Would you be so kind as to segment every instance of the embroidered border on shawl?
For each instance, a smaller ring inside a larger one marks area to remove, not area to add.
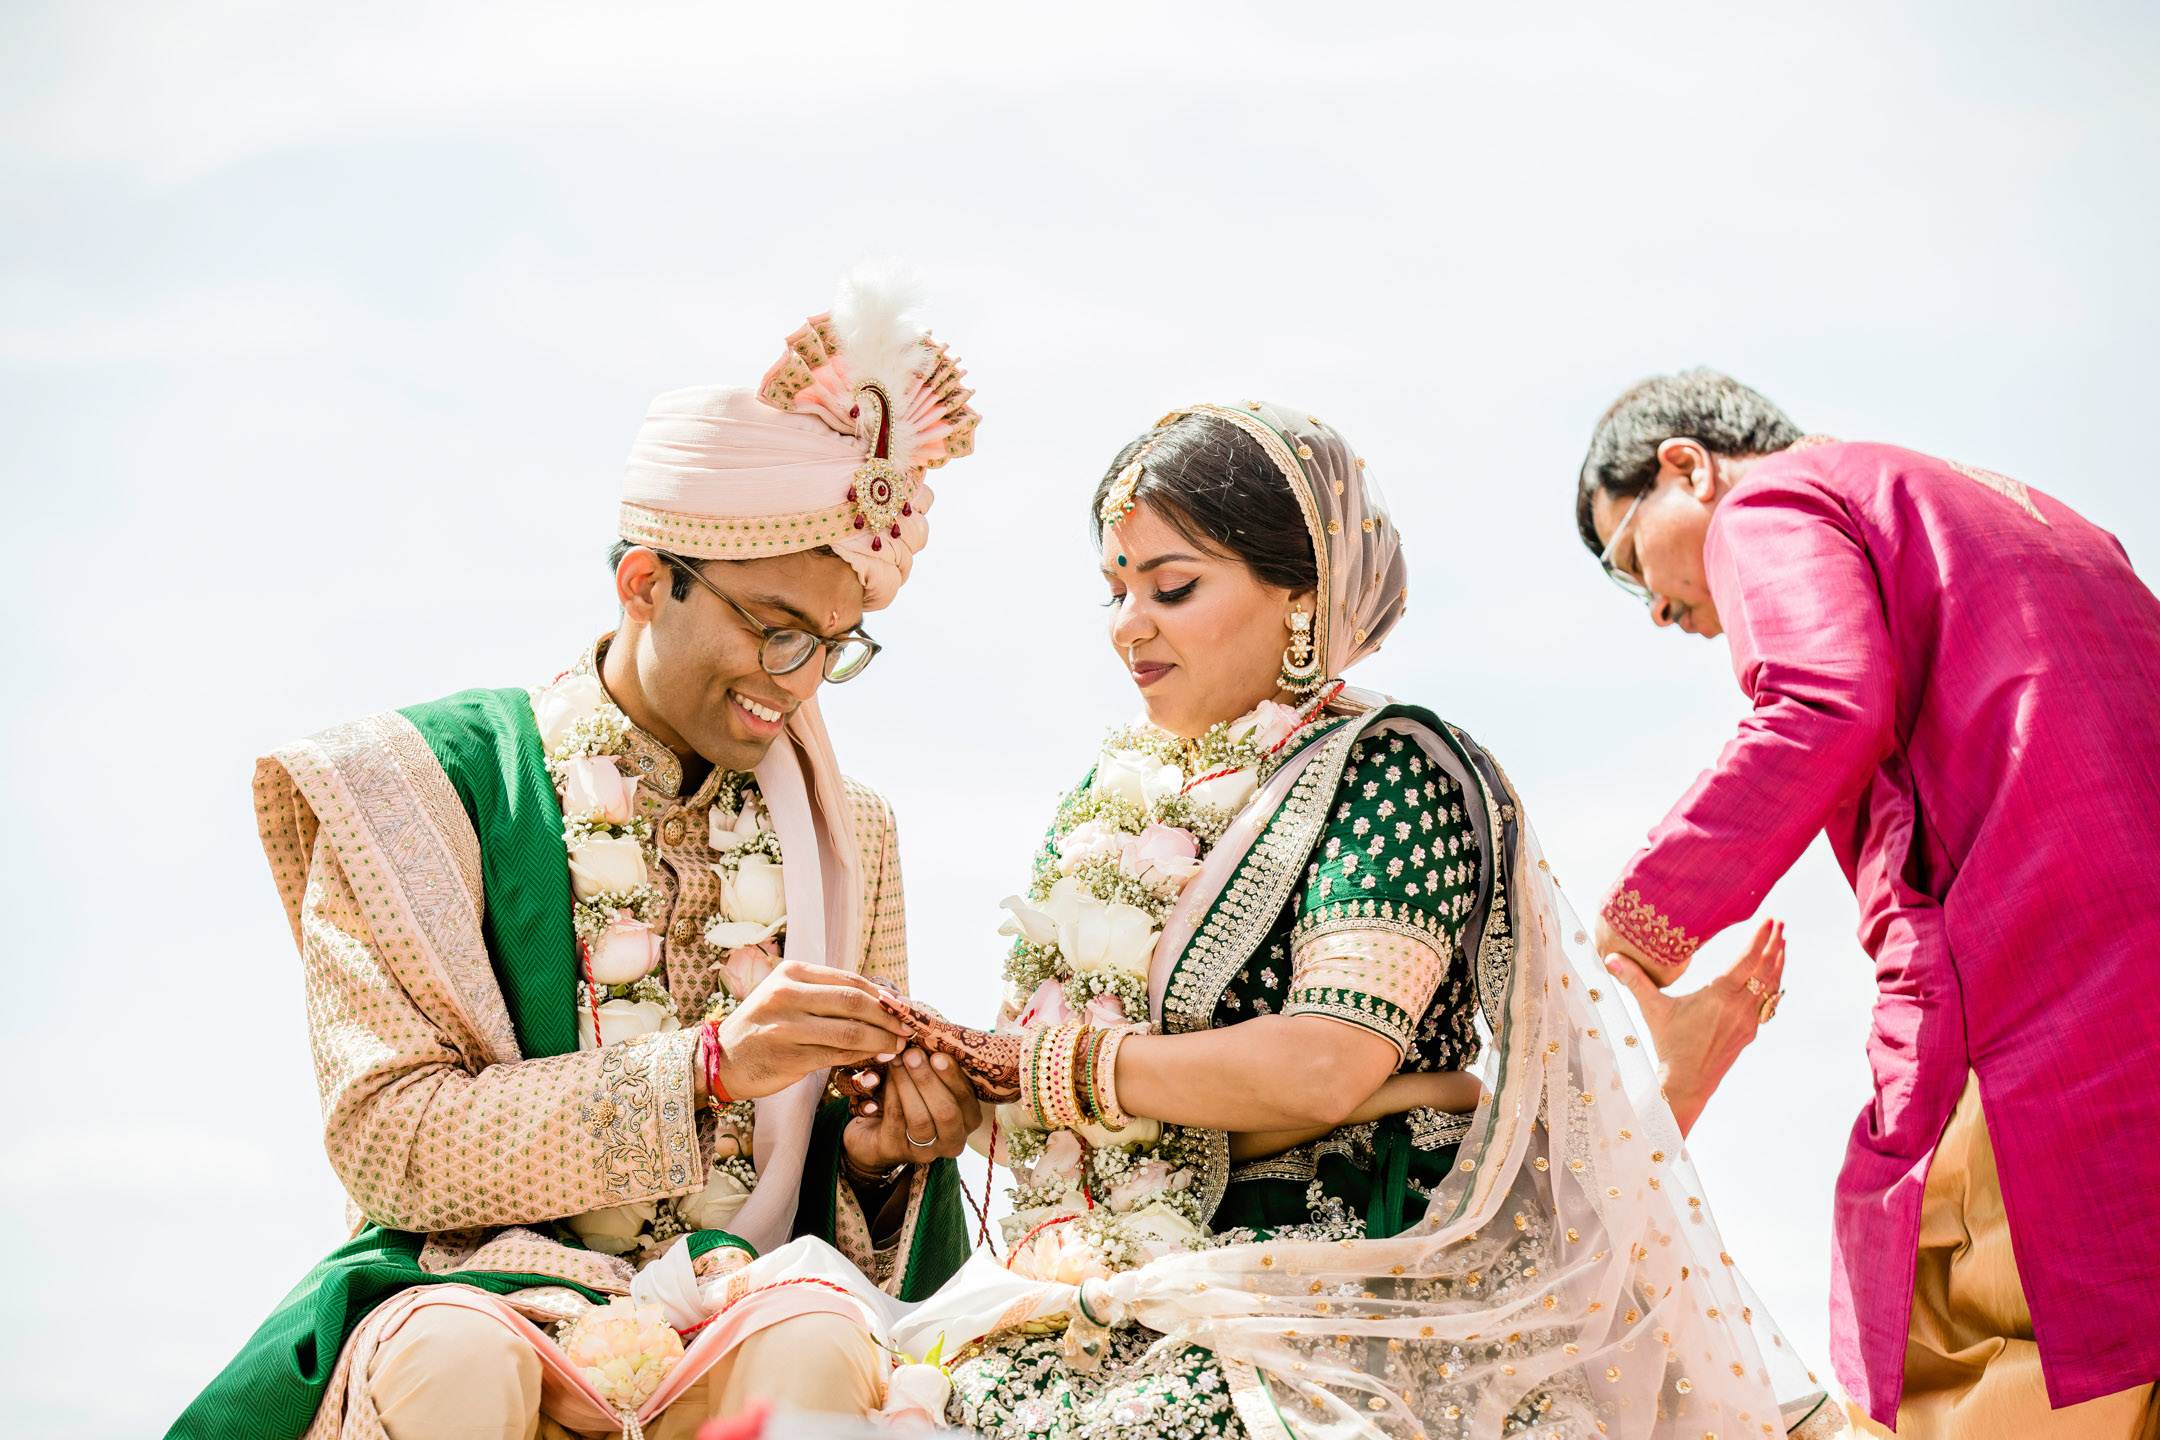
[[[1363,724],[1344,725],[1322,742],[1330,748],[1310,760],[1269,822],[1267,832],[1250,848],[1231,883],[1217,896],[1170,978],[1163,999],[1164,1033],[1186,1033],[1209,1029],[1222,992],[1239,967],[1265,938],[1299,880],[1328,815],[1351,747]],[[1223,1132],[1205,1132],[1209,1148],[1198,1177],[1202,1216],[1213,1217],[1229,1180],[1228,1139]]]
[[[1670,921],[1637,890],[1620,890],[1617,882],[1601,908],[1600,915],[1622,936],[1652,959],[1666,965],[1682,965],[1699,949],[1703,941],[1691,937],[1680,927]]]
[[[604,1190],[611,1195],[684,1193],[692,1186],[695,1134],[687,1122],[691,1094],[690,1047],[679,1039],[695,1032],[678,1031],[638,1037],[601,1048],[599,1072],[593,1093],[579,1104],[579,1122],[600,1143]],[[665,1139],[654,1143],[656,1128]]]
[[[1410,1131],[1413,1147],[1422,1151],[1434,1151],[1458,1144],[1469,1135],[1475,1112],[1454,1112],[1422,1107],[1406,1112],[1406,1122]]]
[[[435,759],[408,721],[392,711],[331,728],[312,739],[348,790],[384,862],[398,878],[397,906],[411,916],[434,958],[433,975],[445,983],[443,1001],[465,1021],[491,1061],[517,1060],[522,1055],[481,934],[481,902],[459,867],[461,847],[447,837],[425,789],[430,775],[450,794],[457,824],[470,834],[470,824]],[[408,741],[418,743],[419,753],[411,753]]]

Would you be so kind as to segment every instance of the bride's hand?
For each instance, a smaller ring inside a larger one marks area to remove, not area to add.
[[[1021,1092],[1019,1073],[1021,1037],[995,1034],[956,1025],[908,998],[885,992],[877,998],[886,1011],[908,1027],[917,1043],[927,1050],[948,1056],[957,1061],[976,1093],[983,1100],[1001,1104],[1019,1099]]]
[[[1747,950],[1722,974],[1701,989],[1679,997],[1667,996],[1641,965],[1625,955],[1607,954],[1605,968],[1634,994],[1658,1052],[1663,1091],[1683,1134],[1689,1132],[1727,1071],[1756,1034],[1779,995],[1786,950],[1781,921],[1765,920],[1757,929]]]

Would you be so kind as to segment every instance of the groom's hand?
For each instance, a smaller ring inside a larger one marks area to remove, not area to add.
[[[1750,945],[1728,970],[1701,989],[1679,997],[1664,994],[1657,979],[1628,954],[1605,952],[1606,969],[1633,994],[1648,1026],[1659,1056],[1662,1087],[1683,1134],[1690,1132],[1718,1084],[1759,1029],[1767,998],[1779,992],[1786,951],[1781,921],[1764,920],[1755,933]]]
[[[906,1046],[906,1027],[877,1004],[878,987],[850,972],[784,959],[718,1027],[724,1056],[720,1068],[722,1082],[733,1100],[751,1099],[778,1092],[818,1069],[852,1067],[893,1056]]]
[[[982,1121],[981,1104],[960,1066],[945,1055],[930,1055],[910,1045],[898,1061],[886,1068],[885,1077],[875,1088],[874,1110],[850,1121],[843,1134],[843,1145],[857,1170],[873,1173],[887,1171],[898,1165],[958,1156]]]

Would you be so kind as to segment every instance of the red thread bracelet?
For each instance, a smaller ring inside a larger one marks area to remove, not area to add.
[[[715,1110],[733,1103],[721,1077],[721,1063],[726,1055],[718,1036],[718,1020],[707,1020],[702,1027],[701,1050],[709,1103]]]

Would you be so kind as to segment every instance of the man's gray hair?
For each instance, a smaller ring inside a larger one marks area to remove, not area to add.
[[[1781,410],[1756,391],[1706,367],[1640,381],[1620,396],[1599,420],[1580,472],[1577,505],[1578,530],[1593,555],[1604,550],[1592,520],[1593,501],[1601,488],[1619,500],[1639,496],[1654,487],[1659,469],[1658,448],[1666,439],[1694,439],[1714,454],[1733,457],[1768,454],[1787,448],[1804,434]]]

